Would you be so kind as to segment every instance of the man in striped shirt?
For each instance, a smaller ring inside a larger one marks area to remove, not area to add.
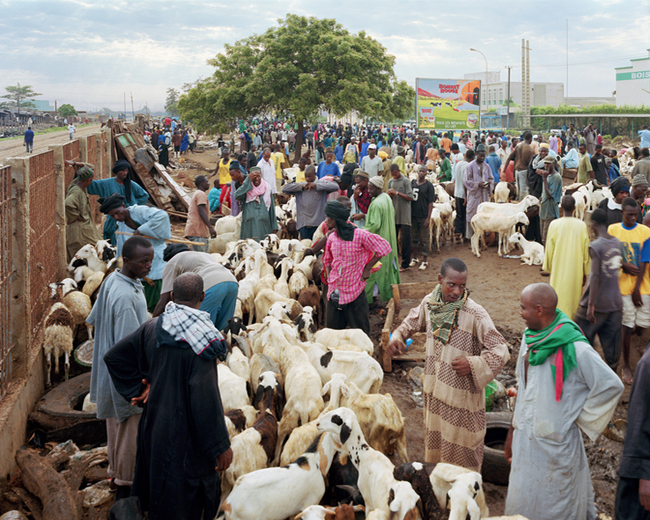
[[[369,335],[369,308],[364,289],[372,268],[380,259],[391,252],[390,243],[377,235],[357,228],[348,221],[350,210],[335,200],[325,205],[326,225],[334,232],[328,237],[323,258],[323,266],[326,270],[328,287],[327,320],[327,327],[331,329],[359,328]]]

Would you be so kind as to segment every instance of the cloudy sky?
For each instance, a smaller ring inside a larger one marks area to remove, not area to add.
[[[265,30],[289,13],[336,19],[352,32],[363,30],[383,44],[396,58],[396,75],[414,86],[416,77],[461,78],[466,73],[486,70],[483,56],[469,50],[470,46],[486,54],[490,71],[501,71],[502,81],[507,79],[506,65],[513,65],[512,81],[521,80],[521,38],[530,40],[531,81],[566,82],[566,19],[569,26],[569,79],[567,96],[611,96],[615,86],[615,67],[629,65],[629,59],[647,56],[650,45],[650,0],[575,0],[567,2],[417,2],[411,0],[337,3],[299,0],[218,3],[210,0],[146,0],[0,0],[0,87],[26,83],[44,95],[38,98],[73,104],[78,110],[121,109],[126,91],[129,112],[132,92],[136,109],[146,103],[154,110],[163,108],[167,87],[180,88],[183,84],[211,74],[212,68],[205,61],[223,50],[223,45]]]

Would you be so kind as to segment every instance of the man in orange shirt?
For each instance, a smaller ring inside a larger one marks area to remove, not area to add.
[[[440,146],[445,149],[446,153],[450,153],[451,149],[452,141],[448,136],[448,134],[444,134],[444,136],[440,141]]]
[[[184,234],[187,239],[198,244],[191,247],[195,251],[208,252],[208,237],[216,238],[216,229],[210,224],[208,206],[208,197],[206,193],[210,188],[208,178],[204,175],[200,175],[195,178],[195,183],[197,190],[194,194],[189,205],[187,221]]]

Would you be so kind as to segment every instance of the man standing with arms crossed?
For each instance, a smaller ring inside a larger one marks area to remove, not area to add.
[[[149,274],[154,256],[154,249],[148,240],[140,236],[134,236],[125,242],[122,249],[123,268],[117,270],[104,281],[92,310],[86,321],[95,327],[95,337],[90,389],[90,401],[97,404],[97,419],[106,419],[108,459],[109,463],[108,474],[111,479],[111,487],[117,487],[116,500],[129,497],[135,469],[136,440],[141,409],[130,405],[115,389],[104,361],[104,356],[115,343],[134,331],[148,319],[144,289],[140,280]]]
[[[527,175],[528,171],[528,165],[535,154],[531,145],[532,141],[532,132],[526,131],[523,136],[525,140],[516,147],[507,159],[503,167],[505,172],[510,161],[514,161],[515,178],[517,187],[517,201],[522,200],[528,193]]]

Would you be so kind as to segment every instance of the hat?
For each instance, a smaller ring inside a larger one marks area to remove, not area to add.
[[[476,152],[485,152],[486,150],[485,145],[481,144],[479,144],[476,149]]]
[[[116,173],[125,170],[130,170],[130,164],[128,161],[124,160],[119,160],[114,163],[114,165],[111,172]]]
[[[555,163],[555,159],[554,157],[549,155],[550,156],[545,157],[543,161],[545,165],[546,164],[553,164]]]
[[[648,185],[648,182],[644,174],[636,174],[632,180],[632,186],[644,185]]]
[[[369,179],[369,174],[364,171],[360,169],[355,169],[353,175],[356,177],[360,177],[364,178]]]
[[[398,146],[397,149],[397,153],[400,154],[405,152],[403,151],[405,151],[403,146]]]
[[[240,164],[237,160],[232,160],[234,161],[231,161],[229,166],[229,170],[232,170],[241,169]]]
[[[368,149],[377,149],[377,148],[376,144],[372,143],[370,145],[369,143]]]
[[[84,166],[78,170],[75,175],[76,178],[81,180],[85,180],[93,176],[94,174],[93,170],[90,167]]]
[[[249,171],[251,173],[256,172],[260,172],[262,171],[260,167],[254,166],[256,167],[251,167]]]
[[[373,177],[372,177],[369,182],[378,188],[383,190],[384,185],[384,181],[382,176],[378,175]]]
[[[117,193],[114,193],[108,197],[99,199],[98,201],[100,204],[100,211],[105,214],[107,214],[112,210],[117,208],[123,205],[125,197]]]
[[[540,150],[542,148],[549,149],[549,145],[545,143],[541,143],[539,146]]]
[[[611,183],[610,188],[611,191],[614,196],[621,192],[626,192],[629,194],[630,189],[630,185],[629,180],[625,177],[618,177]]]

